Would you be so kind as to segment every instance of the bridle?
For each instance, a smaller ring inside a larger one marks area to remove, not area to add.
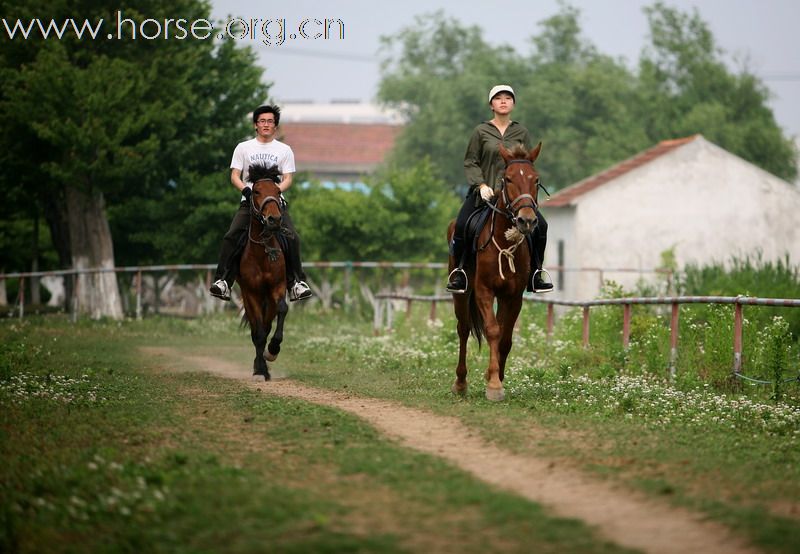
[[[506,217],[511,221],[512,225],[516,225],[519,211],[526,207],[531,207],[534,211],[538,209],[538,204],[533,195],[525,193],[519,195],[509,202],[507,191],[506,182],[504,178],[501,191],[504,207],[503,209],[499,208],[492,203],[488,204],[492,210]],[[533,168],[533,162],[527,159],[512,159],[506,163],[506,169],[513,164],[528,164]],[[541,185],[538,175],[535,184],[537,188]]]
[[[490,242],[494,244],[498,251],[498,266],[501,279],[505,280],[505,275],[503,269],[503,258],[507,261],[509,268],[512,273],[516,272],[514,257],[516,250],[525,240],[525,236],[517,232],[514,239],[511,231],[517,231],[517,223],[519,211],[527,206],[535,211],[539,207],[534,195],[522,193],[509,202],[505,176],[501,188],[503,208],[499,208],[489,201],[488,206],[493,210],[489,238],[479,249],[482,250],[487,247]],[[494,236],[495,224],[495,218],[497,214],[504,216],[513,224],[505,233],[506,239],[513,241],[510,245],[504,248],[497,242]],[[511,165],[520,163],[529,164],[533,169],[533,161],[521,158],[509,160],[506,164],[506,171]],[[537,190],[540,185],[540,181],[537,174],[536,184]]]
[[[285,210],[282,199],[278,196],[266,196],[257,206],[254,194],[250,194],[250,211],[252,217],[248,229],[248,239],[252,242],[260,245],[264,247],[266,253],[269,254],[271,259],[277,259],[276,256],[279,249],[268,246],[267,242],[277,235],[286,234],[287,229],[282,226],[276,230],[268,228],[266,219],[263,214],[264,207],[271,202],[275,202],[282,216]],[[253,218],[260,223],[262,228],[258,238],[254,238],[252,234]],[[252,184],[254,187],[257,182],[267,181],[275,183],[272,179],[261,179]]]
[[[268,196],[256,207],[254,195],[251,194],[250,198],[251,210],[251,215],[255,217],[265,229],[267,225],[266,219],[263,214],[263,210],[266,205],[271,202],[276,203],[281,214],[282,215],[284,211],[283,206],[279,198],[274,196]],[[252,184],[254,185],[259,182],[265,181],[274,182],[270,179],[261,179]]]

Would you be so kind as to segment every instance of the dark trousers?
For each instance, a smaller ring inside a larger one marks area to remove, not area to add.
[[[470,215],[480,207],[476,201],[478,197],[477,188],[473,191],[468,193],[456,219],[453,244],[453,254],[461,268],[464,264],[464,259],[470,250],[464,239],[464,232]],[[531,269],[535,270],[542,268],[547,239],[548,224],[538,208],[536,208],[537,221],[537,225],[532,234],[533,254],[531,257]]]
[[[223,238],[217,267],[214,280],[225,279],[229,286],[233,284],[238,272],[238,266],[241,253],[240,243],[248,229],[250,218],[250,205],[247,201],[243,201],[234,215],[229,228]],[[300,240],[288,211],[284,211],[282,218],[283,224],[291,231],[288,240],[289,248],[287,254],[287,279],[290,286],[297,280],[305,280],[306,276],[302,268],[300,252]]]

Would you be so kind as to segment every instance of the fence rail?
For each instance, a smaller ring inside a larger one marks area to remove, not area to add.
[[[547,304],[546,334],[549,339],[552,335],[554,323],[554,305],[581,307],[583,312],[582,335],[583,347],[588,348],[590,341],[590,308],[594,306],[623,306],[622,347],[627,350],[630,343],[631,311],[632,305],[671,305],[670,332],[670,376],[675,377],[678,350],[679,304],[734,304],[733,339],[733,357],[732,374],[740,378],[749,379],[742,374],[743,326],[743,306],[800,307],[800,299],[765,298],[741,296],[730,297],[724,296],[681,296],[659,297],[635,297],[581,301],[551,299],[536,296],[523,298],[527,301]],[[385,316],[385,328],[392,329],[392,300],[402,300],[407,302],[407,312],[410,312],[412,301],[423,301],[431,303],[430,319],[435,319],[436,305],[440,302],[452,301],[452,295],[421,296],[392,294],[380,294],[375,297],[384,300],[384,307],[377,307],[374,322],[374,331],[379,333]]]
[[[216,268],[216,264],[161,264],[159,265],[128,266],[105,268],[70,269],[45,271],[0,273],[0,282],[10,279],[19,279],[19,290],[16,307],[20,318],[24,317],[26,280],[50,276],[63,277],[99,273],[136,273],[134,280],[136,291],[136,318],[142,318],[142,277],[144,273],[187,271],[206,271],[206,288],[210,287],[212,273]],[[432,269],[441,270],[446,268],[448,264],[436,262],[396,262],[342,261],[322,262],[304,262],[304,267],[308,269],[318,268],[323,269],[343,269],[345,273],[345,279],[349,283],[352,270],[357,268],[376,269]]]
[[[68,269],[45,271],[0,273],[0,286],[10,279],[19,279],[19,289],[15,308],[20,318],[24,317],[26,280],[50,276],[75,278],[79,275],[99,273],[123,273],[134,274],[133,283],[135,290],[135,317],[142,318],[142,301],[143,275],[147,273],[187,271],[205,271],[206,290],[211,284],[211,278],[216,267],[214,264],[158,264],[102,268]],[[374,261],[317,261],[304,263],[304,267],[311,269],[340,269],[344,271],[344,289],[350,291],[353,270],[358,269],[446,270],[447,264],[439,262],[396,262]],[[551,270],[565,272],[582,272],[597,273],[601,284],[606,273],[637,273],[666,274],[669,283],[672,279],[672,271],[664,269],[576,267],[554,266]],[[77,287],[73,287],[73,298],[65,300],[71,301],[73,316],[78,312]],[[349,304],[349,292],[346,292],[345,304]]]

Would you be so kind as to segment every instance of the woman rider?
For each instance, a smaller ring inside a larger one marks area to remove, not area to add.
[[[510,115],[515,106],[515,96],[512,87],[508,85],[496,85],[489,91],[489,103],[494,116],[491,120],[481,123],[474,129],[465,154],[464,165],[467,181],[470,187],[464,203],[457,217],[451,251],[458,264],[448,277],[447,290],[452,293],[465,293],[468,287],[467,277],[463,268],[470,250],[469,246],[465,244],[464,232],[469,216],[485,202],[489,202],[494,196],[495,190],[502,186],[505,164],[499,152],[501,142],[508,150],[518,143],[522,143],[527,150],[531,149],[530,135],[527,129],[518,122],[511,120]],[[538,223],[533,234],[534,251],[531,257],[531,279],[528,286],[528,291],[539,292],[548,292],[553,290],[552,283],[545,281],[543,277],[547,272],[541,272],[547,237],[547,223],[537,207],[536,212]]]

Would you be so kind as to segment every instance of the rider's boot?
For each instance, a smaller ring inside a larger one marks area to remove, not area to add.
[[[231,298],[231,284],[227,283],[225,279],[218,279],[210,288],[210,293],[211,295],[226,301],[229,301]]]
[[[454,237],[451,243],[451,252],[454,258],[459,260],[458,266],[449,274],[446,289],[449,293],[460,294],[465,293],[468,287],[468,281],[466,273],[463,268],[465,264],[465,257],[466,251],[464,238]]]

